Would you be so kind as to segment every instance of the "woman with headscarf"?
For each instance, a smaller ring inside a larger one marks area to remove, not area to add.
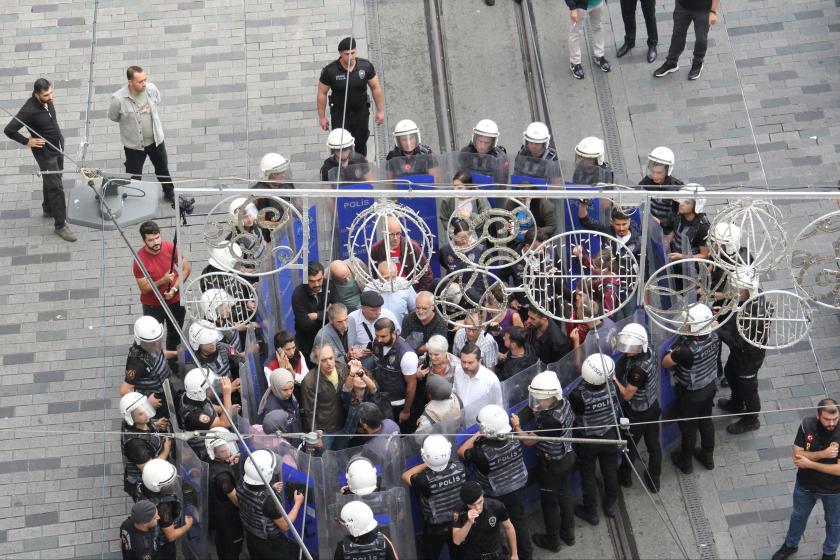
[[[263,423],[266,414],[274,410],[283,410],[288,413],[293,429],[286,431],[301,432],[302,424],[299,404],[294,395],[295,382],[293,374],[284,368],[279,368],[270,372],[268,376],[268,383],[269,387],[264,394],[259,404],[257,417],[258,423]]]

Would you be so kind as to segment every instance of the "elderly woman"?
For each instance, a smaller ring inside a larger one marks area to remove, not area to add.
[[[259,405],[257,418],[258,423],[262,423],[268,413],[274,410],[283,410],[287,412],[294,432],[300,432],[302,427],[300,408],[298,401],[294,395],[295,384],[293,374],[284,368],[279,368],[270,372],[268,376],[269,389],[264,393]]]
[[[443,377],[451,383],[453,383],[455,368],[459,365],[460,361],[448,351],[448,342],[446,338],[441,335],[433,335],[429,340],[427,344],[427,353],[428,357],[427,361],[421,361],[421,366],[417,374],[418,379],[423,379],[431,374]]]

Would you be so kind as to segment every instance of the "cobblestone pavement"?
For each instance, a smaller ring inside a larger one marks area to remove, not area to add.
[[[132,322],[141,312],[130,270],[130,253],[116,233],[77,229],[81,240],[70,246],[53,235],[51,222],[40,216],[40,179],[34,177],[31,154],[0,138],[0,218],[4,234],[0,246],[0,323],[2,371],[0,375],[0,435],[6,452],[0,463],[0,556],[11,558],[87,557],[114,554],[117,528],[129,506],[122,490],[118,437],[90,432],[117,429],[116,397]],[[359,0],[214,1],[104,0],[100,2],[88,162],[101,168],[119,170],[122,164],[117,126],[104,117],[109,95],[123,83],[125,66],[140,63],[163,93],[165,128],[172,174],[195,177],[248,176],[268,148],[291,155],[295,177],[312,178],[325,154],[313,110],[314,84],[321,66],[332,57],[336,41],[351,31],[365,39],[364,3]],[[764,183],[758,152],[770,184],[836,183],[840,151],[836,73],[840,64],[838,1],[735,0],[722,8],[729,38],[721,25],[713,29],[706,69],[698,82],[686,82],[684,72],[654,81],[639,49],[617,63],[612,45],[607,48],[615,69],[609,77],[628,165],[659,143],[676,146],[679,176],[709,185],[735,182]],[[785,531],[793,474],[788,451],[799,416],[794,413],[767,416],[760,431],[736,438],[719,431],[718,469],[694,475],[715,501],[706,507],[721,557],[767,558]],[[58,115],[74,159],[84,131],[93,1],[5,0],[0,18],[0,105],[13,113],[24,102],[35,78],[46,75],[55,82]],[[790,351],[771,353],[762,374],[762,397],[766,409],[811,405],[824,391],[809,347],[801,345]],[[814,344],[830,393],[838,388],[837,314],[819,311],[813,328]],[[833,206],[827,203],[786,205],[792,232]],[[809,527],[800,555],[817,554],[821,537],[821,519]],[[672,1],[658,5],[662,49],[668,46]],[[613,39],[620,45],[621,26],[617,3],[610,5]],[[750,133],[736,66],[757,135],[758,153]],[[786,272],[779,270],[770,285],[790,286]],[[576,83],[566,73],[568,96],[577,103]],[[163,235],[171,237],[172,214],[166,209],[160,222],[169,226]],[[135,228],[129,228],[131,242],[139,246]],[[667,465],[664,476],[677,477]]]

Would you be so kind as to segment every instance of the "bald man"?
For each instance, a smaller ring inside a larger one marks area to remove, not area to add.
[[[376,291],[382,295],[384,302],[383,307],[391,311],[397,319],[396,325],[399,329],[407,313],[415,311],[417,294],[412,286],[403,278],[399,276],[397,266],[387,261],[382,261],[377,266],[378,282],[371,282],[366,286],[364,291]]]
[[[433,293],[426,291],[420,291],[415,300],[415,312],[406,315],[402,324],[402,335],[420,357],[427,352],[426,344],[431,337],[435,335],[447,336],[448,326],[446,321],[436,308]]]
[[[345,305],[349,313],[359,308],[361,291],[347,263],[341,260],[333,260],[330,265],[329,270],[328,293],[328,301],[330,304],[335,303],[341,303]]]
[[[396,266],[400,276],[405,277],[413,276],[414,280],[413,286],[416,291],[431,290],[433,283],[432,271],[428,264],[427,256],[422,254],[421,245],[407,237],[407,226],[392,216],[387,219],[386,239],[377,242],[372,246],[370,254],[372,265],[376,266],[383,261],[389,261]],[[425,267],[425,271],[419,278],[415,276],[414,270]]]

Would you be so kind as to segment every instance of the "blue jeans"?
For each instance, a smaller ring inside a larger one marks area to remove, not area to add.
[[[804,532],[809,516],[818,499],[822,501],[825,514],[826,536],[823,546],[823,555],[834,555],[840,544],[840,494],[820,494],[802,489],[797,482],[793,492],[793,508],[791,513],[789,529],[785,541],[785,545],[791,548],[796,548]]]

